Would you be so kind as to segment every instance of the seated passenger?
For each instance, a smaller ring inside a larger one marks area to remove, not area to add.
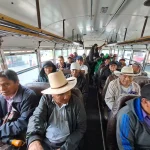
[[[70,54],[68,57],[68,62],[66,64],[66,69],[69,69],[70,71],[70,66],[72,62],[73,64],[73,54]]]
[[[78,147],[79,143],[83,136],[86,130],[86,115],[82,100],[77,96],[72,93],[71,94],[71,90],[76,84],[76,78],[72,77],[66,80],[61,70],[58,72],[52,73],[48,75],[49,80],[51,85],[51,87],[41,92],[45,94],[46,95],[43,95],[41,99],[38,107],[37,107],[29,121],[27,133],[27,143],[29,146],[28,150],[54,150],[52,149],[58,150],[62,149],[63,150],[76,150]]]
[[[116,100],[117,100],[120,95],[125,94],[133,94],[140,95],[140,86],[136,83],[133,81],[133,76],[136,76],[136,73],[135,75],[131,66],[127,67],[129,66],[124,66],[121,70],[121,72],[117,71],[114,72],[115,75],[120,77],[110,82],[107,89],[105,96],[105,101],[110,110],[112,110],[113,105]]]
[[[0,141],[1,141],[8,144],[11,139],[17,139],[24,140],[28,122],[29,117],[31,116],[34,110],[37,106],[39,102],[36,95],[32,90],[28,89],[23,86],[19,84],[19,80],[17,75],[16,72],[15,72],[11,70],[7,70],[5,71],[0,73]]]
[[[86,102],[88,97],[88,86],[85,76],[82,74],[80,74],[80,68],[79,64],[75,62],[76,63],[72,63],[71,66],[70,71],[71,69],[71,74],[72,76],[77,78],[77,82],[76,86],[79,90],[80,89],[81,92],[83,96],[84,103],[86,106]]]
[[[78,56],[76,59],[76,61],[80,66],[80,68],[81,72],[80,70],[81,73],[86,75],[88,72],[88,68],[85,64],[84,66],[83,59],[83,57],[82,56]]]
[[[141,66],[139,63],[136,62],[132,64],[132,67],[135,74],[139,74],[141,76],[147,76],[147,73],[142,71]]]
[[[117,69],[117,63],[114,61],[113,61],[109,63],[109,67],[104,70],[99,78],[99,86],[101,86],[103,88],[105,84],[105,82],[107,79],[109,75],[114,74],[114,71],[118,70]]]
[[[125,65],[126,67],[125,59],[123,57],[121,60],[120,58],[118,65],[118,69],[121,70]]]
[[[48,74],[53,73],[51,72],[56,72],[56,66],[50,61],[46,61],[43,65],[43,66],[39,74],[38,78],[38,82],[48,82]]]
[[[59,56],[58,59],[58,63],[56,64],[56,68],[59,70],[64,70],[62,69],[66,68],[66,63],[64,61],[64,57],[63,56]]]
[[[141,91],[141,97],[136,98],[128,101],[126,102],[127,106],[123,107],[119,112],[117,116],[117,132],[116,130],[117,140],[118,146],[120,150],[124,149],[125,150],[149,150],[150,148],[150,84],[148,84],[144,86]]]

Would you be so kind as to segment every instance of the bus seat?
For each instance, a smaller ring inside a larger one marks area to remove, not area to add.
[[[25,86],[30,89],[34,91],[38,97],[40,99],[42,95],[41,91],[46,89],[50,87],[49,83],[43,82],[33,82],[31,83],[27,83]]]
[[[83,103],[83,96],[81,92],[78,88],[74,88],[71,90],[72,94],[76,95]]]
[[[140,85],[141,88],[146,84],[150,83],[150,78],[146,76],[137,76],[133,78],[133,81]]]
[[[116,102],[114,103],[110,116],[108,120],[106,135],[106,142],[108,149],[109,150],[116,150],[117,148],[116,132],[116,121],[117,123],[116,117],[119,110],[126,105],[125,102],[132,99],[138,97],[135,95],[122,95],[124,96],[120,96]]]

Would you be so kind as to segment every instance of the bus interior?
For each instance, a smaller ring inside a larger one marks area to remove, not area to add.
[[[117,55],[117,61],[124,58],[127,66],[136,62],[140,64],[142,71],[147,72],[147,77],[139,78],[137,82],[142,86],[147,83],[150,83],[150,4],[150,0],[60,0],[0,0],[0,71],[10,69],[17,72],[21,86],[36,82],[43,63],[46,61],[52,61],[54,64],[58,63],[58,56],[63,56],[66,63],[70,54],[77,52],[78,56],[82,56],[84,54],[88,56],[93,45],[97,42],[99,49],[99,54],[110,55],[110,56]],[[114,142],[115,136],[113,132],[114,128],[114,118],[108,122],[108,115],[103,104],[103,100],[102,89],[93,84],[92,78],[94,74],[89,77],[89,94],[86,106],[87,120],[87,130],[84,139],[83,150],[115,150],[113,142]]]

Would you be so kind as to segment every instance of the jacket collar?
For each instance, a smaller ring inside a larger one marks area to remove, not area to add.
[[[20,85],[19,84],[18,90],[15,96],[14,95],[13,101],[14,103],[18,103],[22,101],[22,97],[23,87]]]

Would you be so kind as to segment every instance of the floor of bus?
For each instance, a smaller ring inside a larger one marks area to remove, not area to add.
[[[87,131],[86,131],[84,143],[83,150],[102,150],[104,149],[103,144],[101,128],[100,119],[98,104],[97,97],[97,93],[96,88],[92,87],[90,87],[89,92],[89,94],[86,107],[87,117]]]

